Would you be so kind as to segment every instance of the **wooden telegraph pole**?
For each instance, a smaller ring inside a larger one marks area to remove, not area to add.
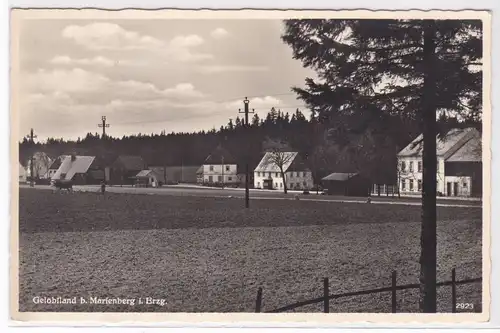
[[[34,185],[34,150],[31,154],[30,159],[30,186],[33,187]],[[35,134],[34,136],[34,132],[33,128],[31,128],[29,136],[28,137],[33,148],[34,146],[34,138],[38,137]]]
[[[248,153],[247,153],[245,164],[245,207],[249,209],[249,168],[248,157]],[[249,123],[249,113],[254,113],[254,109],[253,108],[251,112],[249,109],[249,101],[247,97],[246,96],[243,102],[244,102],[244,111],[241,111],[241,109],[239,109],[239,113],[244,113],[245,115],[245,122],[244,126],[248,131]]]
[[[106,116],[102,116],[102,123],[97,125],[100,128],[102,128],[102,138],[103,140],[106,136],[106,134],[105,129],[111,126],[109,125],[111,124],[107,124],[106,121]]]

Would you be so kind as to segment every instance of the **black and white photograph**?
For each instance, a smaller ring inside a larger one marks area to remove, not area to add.
[[[12,153],[11,167],[13,204],[11,273],[15,277],[11,299],[13,317],[29,321],[29,314],[79,314],[123,313],[126,320],[137,314],[215,313],[286,316],[292,314],[323,314],[327,320],[339,314],[404,315],[443,314],[450,320],[486,321],[489,315],[489,237],[491,108],[489,99],[490,41],[490,15],[486,12],[382,12],[232,11],[157,11],[55,10],[19,9],[11,11]]]

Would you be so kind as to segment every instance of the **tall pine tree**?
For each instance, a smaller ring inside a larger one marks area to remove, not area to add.
[[[285,22],[283,41],[293,49],[294,58],[301,60],[304,65],[315,70],[321,80],[306,79],[306,89],[293,88],[310,108],[318,111],[319,118],[337,127],[333,132],[341,136],[361,134],[371,128],[379,131],[382,136],[396,136],[397,130],[407,123],[414,123],[423,134],[423,173],[420,274],[421,308],[423,312],[436,313],[436,136],[440,133],[436,119],[440,111],[445,110],[454,117],[475,121],[481,120],[482,74],[480,68],[482,56],[482,21],[450,20],[290,20]]]

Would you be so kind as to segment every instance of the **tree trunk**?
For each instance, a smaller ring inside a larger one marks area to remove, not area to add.
[[[435,38],[436,34],[434,21],[424,21],[424,42],[423,51],[424,81],[422,99],[422,111],[423,149],[423,180],[422,197],[421,250],[420,263],[421,267],[420,276],[420,308],[422,312],[429,313],[436,313],[436,268],[437,256],[436,251],[437,247],[436,226],[436,137],[437,133],[436,110],[436,98],[435,94],[436,88],[434,76],[435,69],[435,51],[436,45]]]
[[[280,167],[280,171],[283,183],[284,193],[285,194],[287,194],[287,189],[288,191],[287,186],[284,172]]]

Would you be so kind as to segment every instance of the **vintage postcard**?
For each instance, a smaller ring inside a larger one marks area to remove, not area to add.
[[[11,320],[21,322],[97,322],[240,323],[301,323],[307,325],[326,325],[341,322],[457,323],[488,321],[490,313],[490,239],[491,37],[490,14],[485,11],[362,11],[181,10],[13,9],[11,13],[11,160],[12,180],[11,263]]]

